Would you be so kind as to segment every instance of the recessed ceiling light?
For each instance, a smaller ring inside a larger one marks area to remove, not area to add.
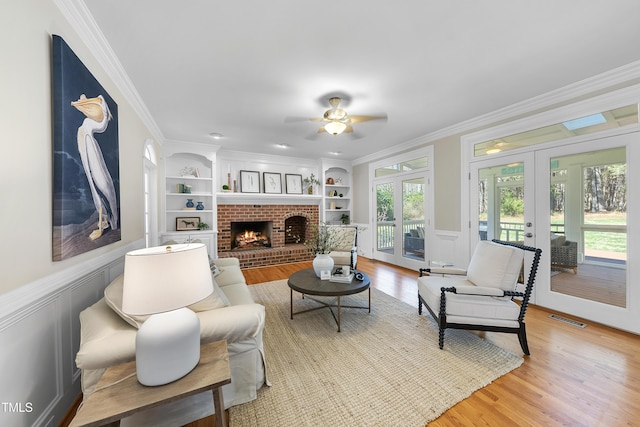
[[[285,144],[276,144],[277,147],[280,148],[284,149],[289,148],[289,145]]]
[[[332,155],[337,156],[341,154],[342,153],[338,151],[334,151],[329,153]]]
[[[218,133],[211,133],[208,135],[214,139],[220,139],[224,136],[222,134]]]

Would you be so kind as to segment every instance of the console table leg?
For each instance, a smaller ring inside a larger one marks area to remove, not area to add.
[[[223,396],[221,388],[213,388],[213,397],[215,413],[215,423],[216,427],[228,427],[227,420],[225,414],[224,406],[223,401]]]

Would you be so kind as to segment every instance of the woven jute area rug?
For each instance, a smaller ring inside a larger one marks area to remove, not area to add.
[[[438,328],[430,316],[418,315],[416,306],[411,306],[372,288],[372,310],[342,309],[341,332],[337,332],[336,323],[327,308],[296,315],[290,320],[289,289],[285,280],[249,286],[256,301],[266,306],[266,322],[264,340],[268,377],[273,386],[259,389],[257,400],[229,409],[231,426],[423,426],[466,397],[522,364],[523,359],[466,331],[447,330],[444,350],[438,349]],[[294,312],[318,304],[294,291]],[[367,305],[366,291],[358,295],[342,298],[342,305]]]

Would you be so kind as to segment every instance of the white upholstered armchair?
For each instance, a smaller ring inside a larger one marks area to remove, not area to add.
[[[541,253],[540,249],[498,240],[478,242],[467,270],[452,268],[436,268],[420,269],[420,276],[418,280],[418,310],[421,315],[423,304],[439,325],[439,348],[443,349],[445,329],[449,328],[513,333],[517,334],[524,354],[529,355],[524,318],[533,287]],[[531,269],[524,292],[516,291],[517,282],[523,263],[525,251],[535,252]],[[522,298],[519,303],[514,302],[514,297]]]
[[[349,265],[351,268],[355,268],[357,263],[357,228],[350,226],[335,226],[333,231],[336,235],[336,240],[337,244],[334,249],[328,254],[334,261],[335,266]]]

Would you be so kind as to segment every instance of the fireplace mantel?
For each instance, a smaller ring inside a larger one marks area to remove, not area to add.
[[[216,193],[217,205],[240,204],[278,204],[289,204],[293,205],[297,204],[314,205],[320,205],[322,201],[322,196],[315,194],[311,195],[307,194],[280,194],[258,193],[218,192],[220,193]]]

